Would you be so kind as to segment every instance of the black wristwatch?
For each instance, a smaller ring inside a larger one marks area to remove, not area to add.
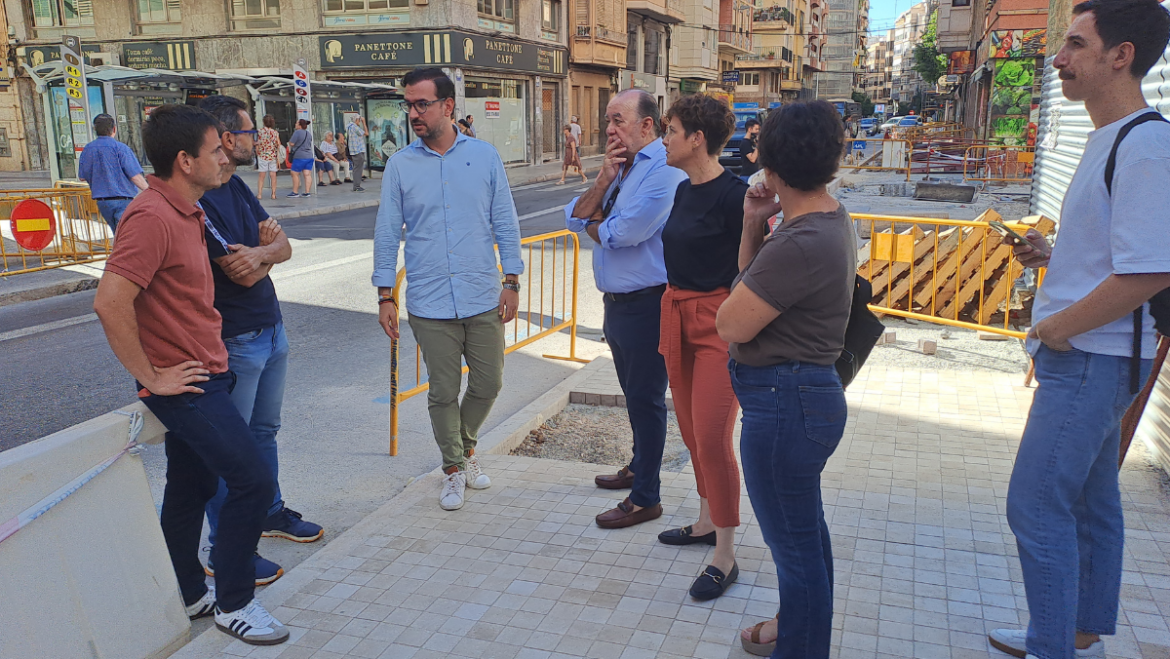
[[[521,289],[521,285],[517,282],[513,283],[505,280],[502,283],[503,288],[519,293]]]

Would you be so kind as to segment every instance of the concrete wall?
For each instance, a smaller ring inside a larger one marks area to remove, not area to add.
[[[167,656],[188,640],[189,627],[142,464],[137,456],[127,455],[59,504],[0,545],[0,657],[7,659],[62,659],[83,658],[135,659]],[[0,453],[0,523],[8,520],[124,448],[128,438],[128,416],[110,413],[37,441]],[[161,441],[163,428],[140,403],[124,409],[142,411],[148,422],[139,440]]]

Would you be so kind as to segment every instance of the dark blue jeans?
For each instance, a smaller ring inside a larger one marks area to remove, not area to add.
[[[253,558],[266,514],[273,497],[273,477],[248,427],[229,397],[236,378],[226,371],[198,385],[205,393],[170,396],[148,395],[143,401],[169,431],[165,443],[168,462],[161,518],[161,525],[185,604],[194,603],[206,592],[205,575],[199,559],[199,549],[205,505],[215,493],[220,477],[227,481],[228,493],[220,512],[219,535],[212,557],[216,570],[217,601],[222,611],[234,611],[247,605],[253,597],[255,578]]]
[[[97,200],[96,203],[100,213],[110,227],[112,233],[116,231],[116,227],[125,210],[132,200],[130,199],[109,199],[107,200]]]
[[[753,367],[729,361],[732,384],[742,408],[741,457],[745,482],[762,534],[771,551],[777,571],[781,610],[774,659],[826,659],[830,653],[833,583],[832,549],[821,496],[820,474],[843,436],[847,413],[843,389],[835,366],[790,362],[768,367]]]
[[[282,322],[275,326],[250,332],[224,340],[229,356],[229,367],[237,379],[231,394],[232,401],[244,420],[248,422],[252,434],[267,466],[273,475],[275,494],[266,514],[270,516],[280,512],[284,505],[279,486],[279,469],[276,436],[281,424],[281,413],[288,362],[289,347]],[[209,530],[209,541],[214,546],[217,535],[220,509],[227,494],[227,484],[221,479],[218,490],[206,507]]]
[[[633,458],[629,467],[635,473],[630,499],[636,506],[649,507],[660,503],[660,471],[666,435],[667,413],[665,398],[668,382],[665,360],[659,352],[661,305],[661,291],[628,298],[615,299],[607,294],[604,299],[605,314],[603,331],[611,350],[620,385],[624,394],[633,434]]]

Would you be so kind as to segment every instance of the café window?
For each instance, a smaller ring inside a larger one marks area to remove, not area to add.
[[[511,32],[515,32],[515,0],[477,0],[479,19],[478,26],[485,29],[494,29]]]
[[[279,0],[230,0],[231,30],[251,30],[280,28],[281,22]]]
[[[93,5],[92,0],[32,0],[32,7],[35,27],[58,27],[93,26],[94,22]]]
[[[760,81],[760,74],[757,72],[744,72],[739,86],[750,87],[758,86]]]
[[[541,0],[541,24],[542,30],[549,32],[558,32],[560,27],[561,4],[560,0]]]
[[[176,33],[181,31],[181,21],[180,0],[137,0],[139,32],[143,34]]]

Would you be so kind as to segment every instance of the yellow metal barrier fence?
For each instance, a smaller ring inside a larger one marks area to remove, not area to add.
[[[96,261],[108,257],[112,244],[112,237],[107,225],[100,215],[87,186],[71,186],[52,189],[40,189],[0,192],[0,262],[3,266],[0,276],[7,276]],[[10,220],[14,207],[26,200],[39,200],[50,208],[50,217]],[[17,242],[16,233],[52,231],[52,237],[42,249],[26,249]]]
[[[575,355],[578,314],[578,289],[580,246],[577,234],[567,230],[562,230],[521,239],[521,248],[527,248],[526,275],[522,277],[521,307],[510,328],[505,329],[505,355],[565,329],[569,329],[569,352],[568,356],[542,355],[546,358],[584,363],[589,362]],[[413,386],[401,392],[399,349],[399,340],[391,340],[390,424],[389,455],[396,456],[398,448],[399,403],[428,390],[429,382],[424,380],[421,349],[416,343]],[[405,269],[398,271],[394,292],[400,311],[400,328],[406,327],[403,318],[402,292],[406,274]]]
[[[1013,284],[1025,270],[988,222],[1001,220],[999,215],[989,209],[975,221],[951,220],[853,213],[854,220],[869,225],[869,258],[859,266],[859,274],[870,280],[875,294],[870,309],[878,313],[1024,338],[1026,333],[1011,328]],[[1021,235],[1030,227],[1047,236],[1056,226],[1047,217],[1035,216],[1016,223],[1005,223]],[[991,323],[1002,307],[1002,323]]]
[[[863,170],[892,171],[905,172],[906,180],[910,180],[910,174],[912,145],[909,141],[900,139],[858,138],[846,140],[848,151],[843,156],[842,169]],[[854,149],[857,144],[864,144],[864,149]],[[880,164],[868,164],[872,162],[880,162]],[[850,162],[859,160],[859,163]],[[876,160],[880,155],[880,161]]]
[[[963,155],[963,174],[965,180],[1027,183],[1032,181],[1035,155],[1035,147],[1021,146],[987,145],[970,146]]]

